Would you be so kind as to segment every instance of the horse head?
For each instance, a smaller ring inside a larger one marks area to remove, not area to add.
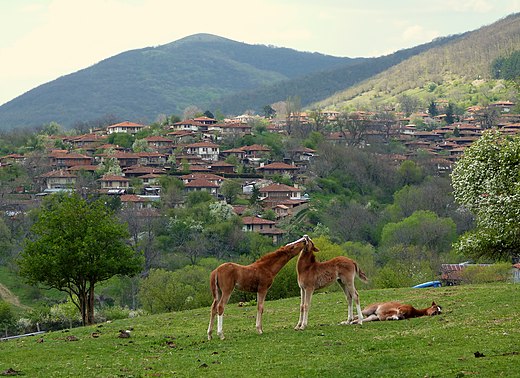
[[[438,305],[433,301],[431,307],[427,309],[426,314],[426,315],[431,316],[438,315],[442,313],[442,307]]]
[[[307,242],[303,250],[304,253],[308,253],[319,252],[319,250],[315,245],[311,238],[307,235],[303,235],[305,236],[303,237],[307,239]]]

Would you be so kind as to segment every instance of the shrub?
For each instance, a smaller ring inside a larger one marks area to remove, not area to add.
[[[505,282],[511,279],[511,264],[507,263],[498,263],[500,264],[486,265],[480,265],[468,266],[464,268],[461,272],[461,279],[462,283],[471,284],[485,283],[496,282]]]

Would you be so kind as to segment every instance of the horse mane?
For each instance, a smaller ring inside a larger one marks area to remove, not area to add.
[[[259,258],[255,263],[263,263],[267,262],[271,260],[276,256],[277,257],[282,254],[288,254],[289,252],[289,245],[285,245],[272,252],[266,254]]]

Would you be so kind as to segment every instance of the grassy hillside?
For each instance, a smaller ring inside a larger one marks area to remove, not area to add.
[[[323,101],[319,102],[319,106],[326,107],[334,105],[337,109],[350,106],[361,108],[370,104],[373,109],[378,104],[398,104],[398,96],[403,93],[426,100],[430,98],[445,98],[457,103],[464,103],[469,106],[485,100],[492,101],[508,95],[503,87],[503,83],[491,80],[491,66],[495,59],[508,56],[515,51],[520,50],[520,14],[513,14],[497,22],[466,34],[461,38],[447,45],[435,47],[413,57],[359,84],[346,89]],[[483,96],[478,98],[479,93]]]
[[[302,332],[292,330],[298,319],[299,298],[267,302],[264,317],[264,335],[258,336],[254,329],[256,307],[227,306],[224,324],[225,340],[206,340],[209,309],[204,308],[183,312],[136,318],[58,332],[0,343],[0,372],[13,369],[29,377],[121,377],[154,376],[313,377],[396,377],[415,377],[514,376],[520,357],[520,322],[519,285],[507,284],[465,286],[430,289],[408,289],[363,290],[362,284],[358,284],[362,305],[377,301],[401,300],[419,307],[428,307],[432,300],[443,306],[444,315],[394,322],[373,322],[358,326],[339,326],[339,322],[346,319],[346,303],[341,293],[315,294],[310,313],[308,329]],[[131,338],[118,338],[121,329],[131,330]]]

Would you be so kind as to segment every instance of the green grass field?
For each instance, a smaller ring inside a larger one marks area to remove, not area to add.
[[[372,322],[361,325],[339,326],[339,322],[346,319],[346,301],[340,292],[314,294],[308,327],[304,332],[292,329],[298,321],[299,297],[267,302],[264,314],[264,335],[257,335],[254,327],[256,307],[238,307],[235,303],[227,306],[224,321],[225,340],[207,340],[206,333],[209,317],[208,308],[117,321],[25,338],[0,342],[0,374],[11,368],[28,377],[168,377],[172,376],[247,377],[497,377],[520,377],[520,284],[495,284],[423,289],[365,290],[358,284],[362,306],[379,301],[398,300],[420,307],[428,307],[433,299],[444,308],[441,316],[400,321]],[[118,338],[121,329],[131,330],[131,338]]]

